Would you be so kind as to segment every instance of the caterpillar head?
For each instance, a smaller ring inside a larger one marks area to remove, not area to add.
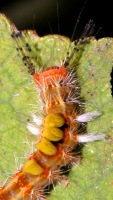
[[[44,70],[39,74],[35,73],[34,76],[34,80],[37,86],[51,85],[55,83],[56,82],[58,82],[62,80],[63,78],[64,80],[67,74],[67,71],[65,66],[59,66],[61,67],[57,66],[53,66],[53,67],[48,68]]]

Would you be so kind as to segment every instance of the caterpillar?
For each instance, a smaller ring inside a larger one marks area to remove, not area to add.
[[[42,69],[37,73],[34,66],[28,65],[28,70],[33,78],[35,84],[43,104],[43,109],[45,116],[43,123],[40,128],[36,127],[33,129],[30,123],[27,126],[29,131],[33,133],[36,132],[40,134],[36,143],[36,151],[28,157],[24,165],[12,178],[7,184],[0,189],[0,200],[33,200],[37,199],[42,200],[46,199],[46,189],[48,185],[53,184],[64,181],[67,186],[68,182],[61,167],[72,165],[76,162],[76,158],[74,155],[74,150],[78,143],[83,143],[92,142],[97,140],[101,140],[105,138],[105,134],[99,133],[96,136],[95,133],[87,133],[83,134],[84,124],[98,117],[101,113],[98,111],[84,113],[84,107],[80,97],[80,87],[78,82],[76,69],[74,66],[70,68],[70,60],[73,59],[73,51],[61,65],[55,66],[50,66],[46,69]],[[15,31],[11,34],[13,38],[21,37],[21,32]],[[89,41],[86,37],[81,40],[77,41],[78,44],[83,42]],[[40,122],[36,115],[34,117],[35,121],[39,126]],[[75,50],[77,49],[77,45],[75,42]],[[24,61],[26,61],[27,57],[24,57]]]

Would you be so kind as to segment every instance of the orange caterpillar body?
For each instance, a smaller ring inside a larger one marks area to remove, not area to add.
[[[65,177],[62,172],[61,167],[69,165],[75,162],[75,158],[73,152],[73,150],[79,142],[88,142],[96,140],[104,139],[104,134],[93,135],[92,133],[88,134],[78,134],[80,125],[83,122],[87,122],[91,120],[101,114],[97,111],[90,113],[82,114],[82,107],[79,100],[79,88],[76,82],[75,75],[74,77],[75,72],[73,73],[67,71],[67,67],[65,66],[51,67],[43,71],[39,74],[34,73],[34,80],[38,89],[40,93],[40,96],[44,105],[44,109],[45,117],[43,128],[41,132],[40,138],[38,139],[36,147],[37,149],[28,159],[25,164],[23,168],[15,174],[7,185],[0,189],[0,200],[42,200],[46,199],[44,192],[48,185],[56,183],[61,181]]]

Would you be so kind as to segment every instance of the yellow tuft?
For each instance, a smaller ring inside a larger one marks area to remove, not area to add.
[[[44,138],[42,138],[41,143],[40,141],[37,145],[37,149],[39,150],[46,155],[52,156],[56,154],[57,153],[57,149],[48,139]]]
[[[23,168],[23,172],[33,175],[40,175],[44,170],[36,161],[32,159],[33,160],[28,160],[25,164]]]
[[[50,140],[51,141],[58,141],[62,139],[63,137],[63,131],[58,128],[54,127],[50,128],[52,127],[45,127],[42,134],[43,136],[44,137]]]
[[[60,127],[64,125],[65,124],[65,120],[64,117],[63,117],[60,115],[52,113],[51,113],[47,115],[45,119],[45,126],[50,127]]]

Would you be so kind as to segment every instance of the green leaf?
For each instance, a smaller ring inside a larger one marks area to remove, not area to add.
[[[113,38],[104,38],[99,40],[91,39],[90,44],[85,47],[82,55],[79,61],[79,65],[77,66],[80,85],[81,85],[81,95],[85,100],[85,108],[86,112],[93,111],[100,111],[102,112],[101,116],[91,122],[88,123],[87,127],[87,131],[90,132],[104,133],[110,136],[107,140],[101,141],[86,144],[83,149],[82,156],[82,163],[79,165],[73,167],[69,175],[70,183],[67,188],[61,185],[55,187],[55,191],[52,191],[48,199],[50,200],[53,199],[55,200],[60,199],[64,200],[66,199],[73,200],[77,199],[84,200],[112,200],[113,196],[113,144],[113,100],[111,94],[111,87],[110,82],[111,76],[111,72],[113,65]]]
[[[36,92],[33,81],[27,72],[27,68],[25,68],[21,59],[17,56],[17,52],[15,46],[15,42],[11,35],[12,31],[11,28],[12,24],[8,21],[4,15],[1,15],[0,18],[0,182],[4,181],[10,177],[20,166],[33,149],[32,146],[34,141],[34,137],[30,135],[26,127],[27,121],[31,121],[31,112],[37,112],[40,104],[39,102],[36,102],[38,94]]]
[[[75,51],[73,59],[70,62],[70,66],[77,68],[78,78],[81,88],[81,97],[83,97],[85,101],[85,108],[86,112],[91,111],[101,111],[102,113],[99,117],[91,122],[87,126],[87,132],[100,132],[110,136],[107,140],[87,144],[83,147],[82,154],[82,163],[72,167],[72,169],[68,176],[71,183],[66,187],[59,185],[55,186],[55,190],[52,190],[47,199],[51,200],[55,200],[59,199],[63,200],[67,199],[72,200],[78,199],[83,200],[104,200],[112,200],[113,192],[113,155],[112,153],[113,149],[112,145],[113,141],[113,102],[111,94],[110,75],[113,65],[113,38],[105,38],[98,40],[91,38],[85,45],[78,44],[79,51]],[[42,110],[40,108],[42,104],[41,103],[40,98],[37,93],[31,76],[29,75],[27,67],[22,63],[22,56],[18,57],[17,54],[15,41],[11,36],[12,31],[16,29],[7,19],[3,14],[0,17],[0,182],[6,181],[24,162],[27,157],[35,148],[36,137],[30,135],[26,127],[28,120],[32,122],[32,113],[43,114]],[[61,65],[67,56],[67,52],[73,52],[74,44],[67,38],[57,35],[49,35],[41,38],[31,31],[23,31],[23,37],[18,40],[19,44],[23,49],[37,69],[38,70],[42,67],[44,68],[57,65]],[[32,52],[28,54],[26,47],[26,43],[30,44]]]

